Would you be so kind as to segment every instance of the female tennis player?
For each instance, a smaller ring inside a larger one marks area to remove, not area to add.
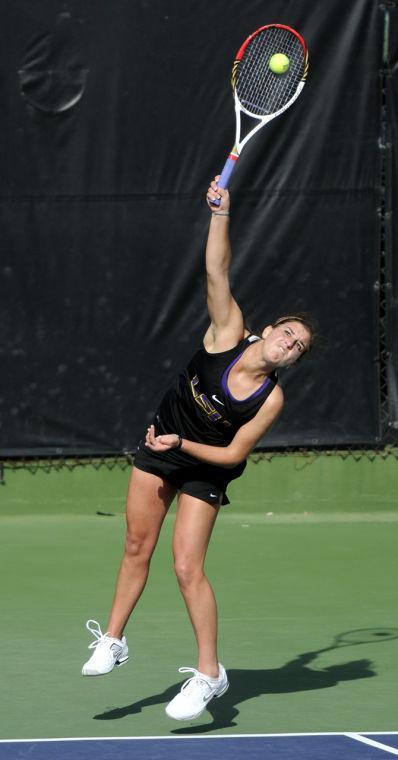
[[[176,575],[196,637],[198,653],[197,668],[180,668],[180,672],[193,673],[166,708],[166,713],[176,720],[190,720],[199,716],[213,697],[220,697],[228,688],[227,672],[217,659],[217,609],[213,590],[204,572],[205,556],[213,528],[221,505],[229,503],[225,492],[229,482],[243,473],[247,456],[276,420],[283,407],[283,393],[277,382],[277,369],[289,367],[308,351],[313,339],[313,329],[307,319],[301,315],[284,316],[265,328],[260,336],[252,335],[245,327],[242,313],[231,292],[229,280],[231,253],[229,238],[229,192],[217,186],[217,176],[208,189],[207,202],[212,213],[206,250],[207,300],[210,322],[202,345],[161,402],[157,413],[138,449],[128,491],[126,512],[127,528],[125,550],[118,576],[113,603],[105,635],[95,620],[87,621],[87,627],[95,638],[89,647],[95,651],[81,669],[84,676],[104,675],[128,660],[128,649],[123,630],[146,584],[151,557],[156,545],[161,527],[170,505],[176,495],[178,499],[173,544]],[[215,199],[221,200],[216,211],[210,203]]]

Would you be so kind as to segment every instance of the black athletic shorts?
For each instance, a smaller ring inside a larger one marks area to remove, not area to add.
[[[226,505],[230,503],[226,493],[226,489],[230,481],[240,476],[246,466],[245,462],[232,469],[218,467],[199,462],[187,465],[168,461],[164,454],[160,455],[143,446],[139,448],[134,459],[134,465],[139,469],[162,478],[175,487],[181,492],[215,505]]]

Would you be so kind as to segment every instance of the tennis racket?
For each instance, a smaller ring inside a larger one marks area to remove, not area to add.
[[[290,107],[301,93],[305,83],[308,70],[308,53],[306,43],[299,33],[286,25],[272,24],[261,27],[247,38],[238,51],[233,65],[231,82],[235,101],[236,130],[234,146],[227,159],[218,182],[219,187],[226,188],[244,147],[251,138],[263,127]],[[241,113],[258,121],[243,139],[241,138]],[[276,73],[270,68],[271,58],[276,55],[285,60],[288,69],[283,73]],[[221,201],[217,200],[211,204],[218,206]]]

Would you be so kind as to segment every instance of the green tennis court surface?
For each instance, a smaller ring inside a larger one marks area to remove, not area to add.
[[[210,735],[273,734],[319,732],[387,732],[396,730],[396,692],[398,655],[397,540],[396,461],[349,463],[328,460],[300,468],[298,459],[252,465],[234,494],[232,507],[223,510],[215,530],[206,565],[218,598],[220,615],[220,656],[229,673],[231,689],[198,720],[186,725],[170,721],[163,708],[180,684],[179,665],[195,665],[193,637],[173,574],[170,548],[173,514],[167,518],[153,564],[148,588],[126,630],[132,657],[126,666],[102,678],[81,678],[80,671],[90,640],[84,626],[90,616],[105,624],[123,543],[123,501],[128,472],[87,469],[47,473],[7,472],[0,493],[2,511],[0,566],[3,581],[1,627],[3,696],[1,739],[21,738]],[[335,644],[340,633],[361,629],[365,643]],[[382,634],[367,641],[368,629]],[[96,515],[96,511],[113,512],[113,516]]]

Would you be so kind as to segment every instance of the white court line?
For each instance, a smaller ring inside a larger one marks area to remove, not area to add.
[[[352,739],[385,751],[391,754],[398,756],[398,749],[394,748],[369,738],[356,733],[346,733],[345,736]]]
[[[4,743],[59,742],[96,741],[119,741],[162,740],[164,739],[178,741],[182,739],[209,739],[220,740],[226,738],[275,738],[323,736],[344,736],[358,740],[366,741],[359,733],[333,732],[310,732],[308,733],[294,733],[244,734],[223,734],[204,736],[206,735],[186,735],[174,736],[166,735],[144,736],[84,737],[67,737],[45,738],[15,739],[0,739],[0,744]],[[363,731],[364,734],[369,733],[376,735],[398,735],[398,731],[385,731],[381,732],[373,731]],[[376,742],[381,747],[385,746]],[[366,740],[369,743],[373,740]],[[398,754],[398,750],[393,752]]]

